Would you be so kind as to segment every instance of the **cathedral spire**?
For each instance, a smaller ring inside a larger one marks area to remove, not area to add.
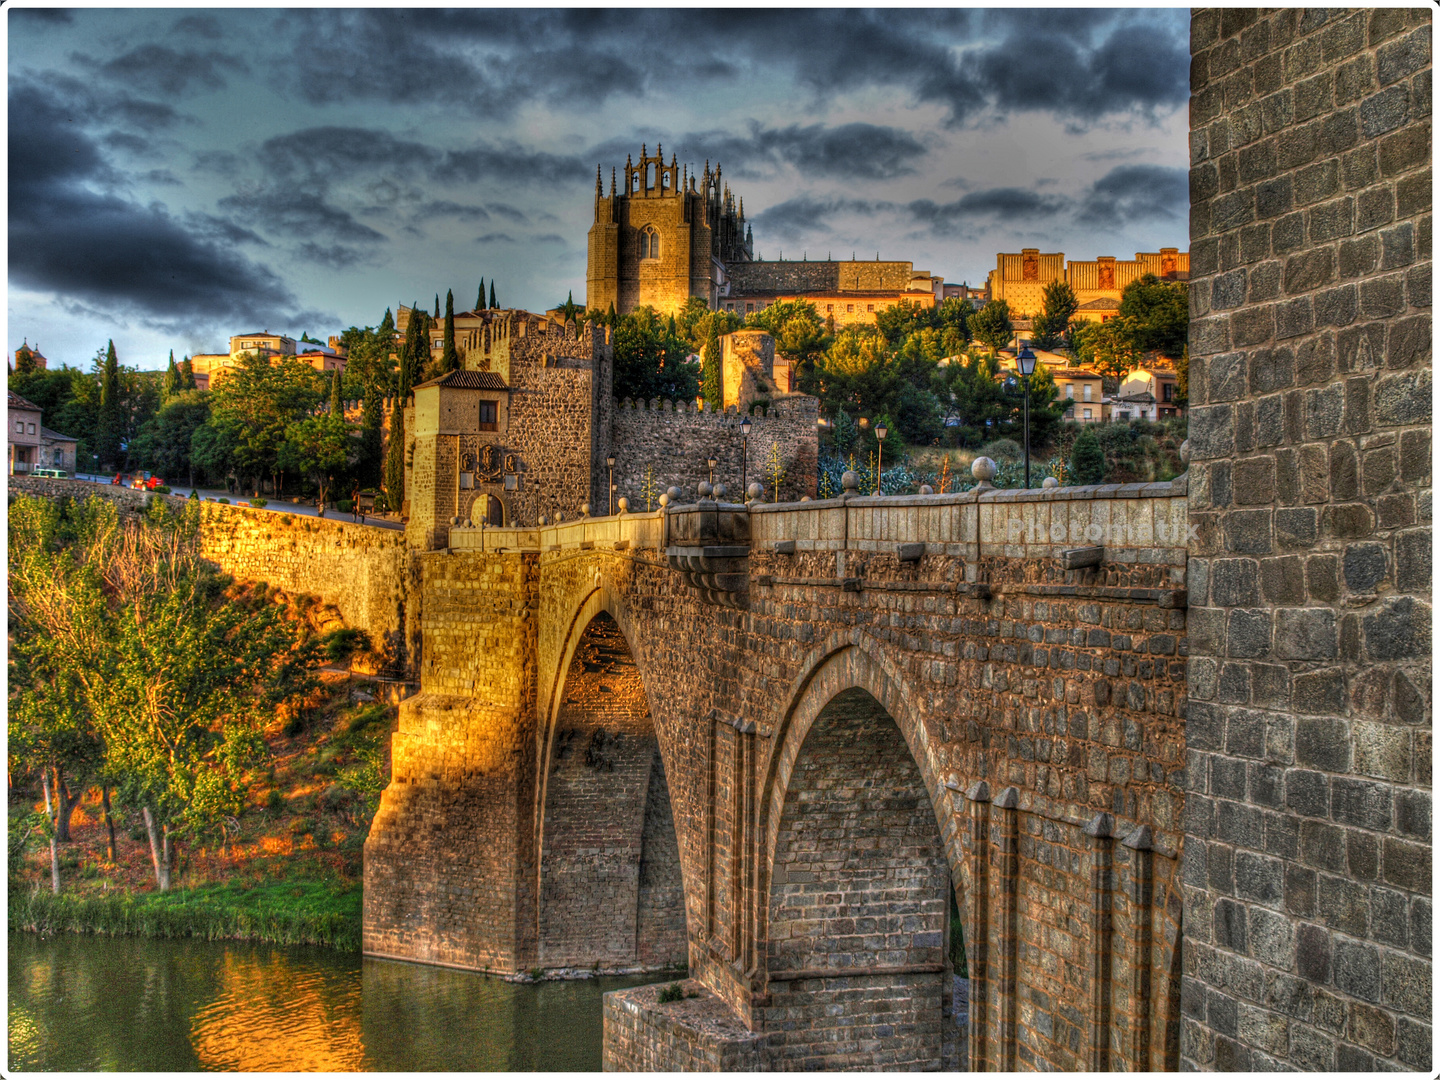
[[[610,192],[612,198],[616,196],[617,179],[617,175],[615,167],[612,167],[612,178]]]
[[[597,163],[596,194],[598,198],[603,196],[603,187],[602,170],[601,165]]]

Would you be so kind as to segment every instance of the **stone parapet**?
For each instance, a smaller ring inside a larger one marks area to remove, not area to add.
[[[654,985],[610,992],[604,996],[604,1070],[608,1072],[747,1072],[765,1069],[768,1062],[765,1052],[766,1036],[747,1030],[726,1004],[696,980],[685,979],[679,984],[683,993],[694,996],[662,1004],[657,1001],[662,986]]]

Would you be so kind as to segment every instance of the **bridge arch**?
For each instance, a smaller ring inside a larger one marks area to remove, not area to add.
[[[963,863],[938,770],[928,751],[929,739],[897,673],[875,641],[862,634],[838,634],[814,651],[803,669],[775,733],[775,748],[761,798],[766,844],[757,894],[770,1002],[756,1014],[763,1029],[784,1028],[783,1043],[774,1048],[786,1068],[873,1067],[878,1053],[895,1068],[958,1067],[959,1031],[948,1018],[953,986],[947,952],[951,897],[961,888]],[[797,1027],[790,1018],[811,1017]]]
[[[571,618],[559,652],[541,740],[536,805],[537,938],[539,965],[548,970],[579,967],[619,971],[683,965],[687,947],[684,897],[677,838],[660,739],[647,689],[622,621],[626,613],[599,575]]]

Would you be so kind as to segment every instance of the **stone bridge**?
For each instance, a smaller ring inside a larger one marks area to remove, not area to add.
[[[402,704],[391,778],[366,847],[365,952],[512,975],[688,969],[689,999],[660,1004],[655,986],[609,994],[605,1011],[606,1068],[937,1068],[1032,1069],[1175,1068],[1178,1060],[1185,674],[1185,479],[1171,483],[742,506],[711,502],[535,529],[450,529],[448,548],[420,555],[421,693]],[[953,932],[962,931],[970,1000],[968,1031],[956,1025]]]

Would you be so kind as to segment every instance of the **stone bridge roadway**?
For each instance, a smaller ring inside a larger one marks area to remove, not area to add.
[[[957,1067],[966,1052],[973,1069],[1174,1069],[1178,1054],[1185,673],[1185,478],[1170,484],[825,501],[746,508],[715,503],[531,529],[451,529],[448,549],[422,555],[422,692],[402,705],[391,778],[366,847],[364,941],[366,953],[508,974],[688,968],[691,998],[660,1005],[656,986],[608,994],[604,1015],[607,1069]],[[952,925],[962,926],[971,997],[968,1033],[952,1021]]]

